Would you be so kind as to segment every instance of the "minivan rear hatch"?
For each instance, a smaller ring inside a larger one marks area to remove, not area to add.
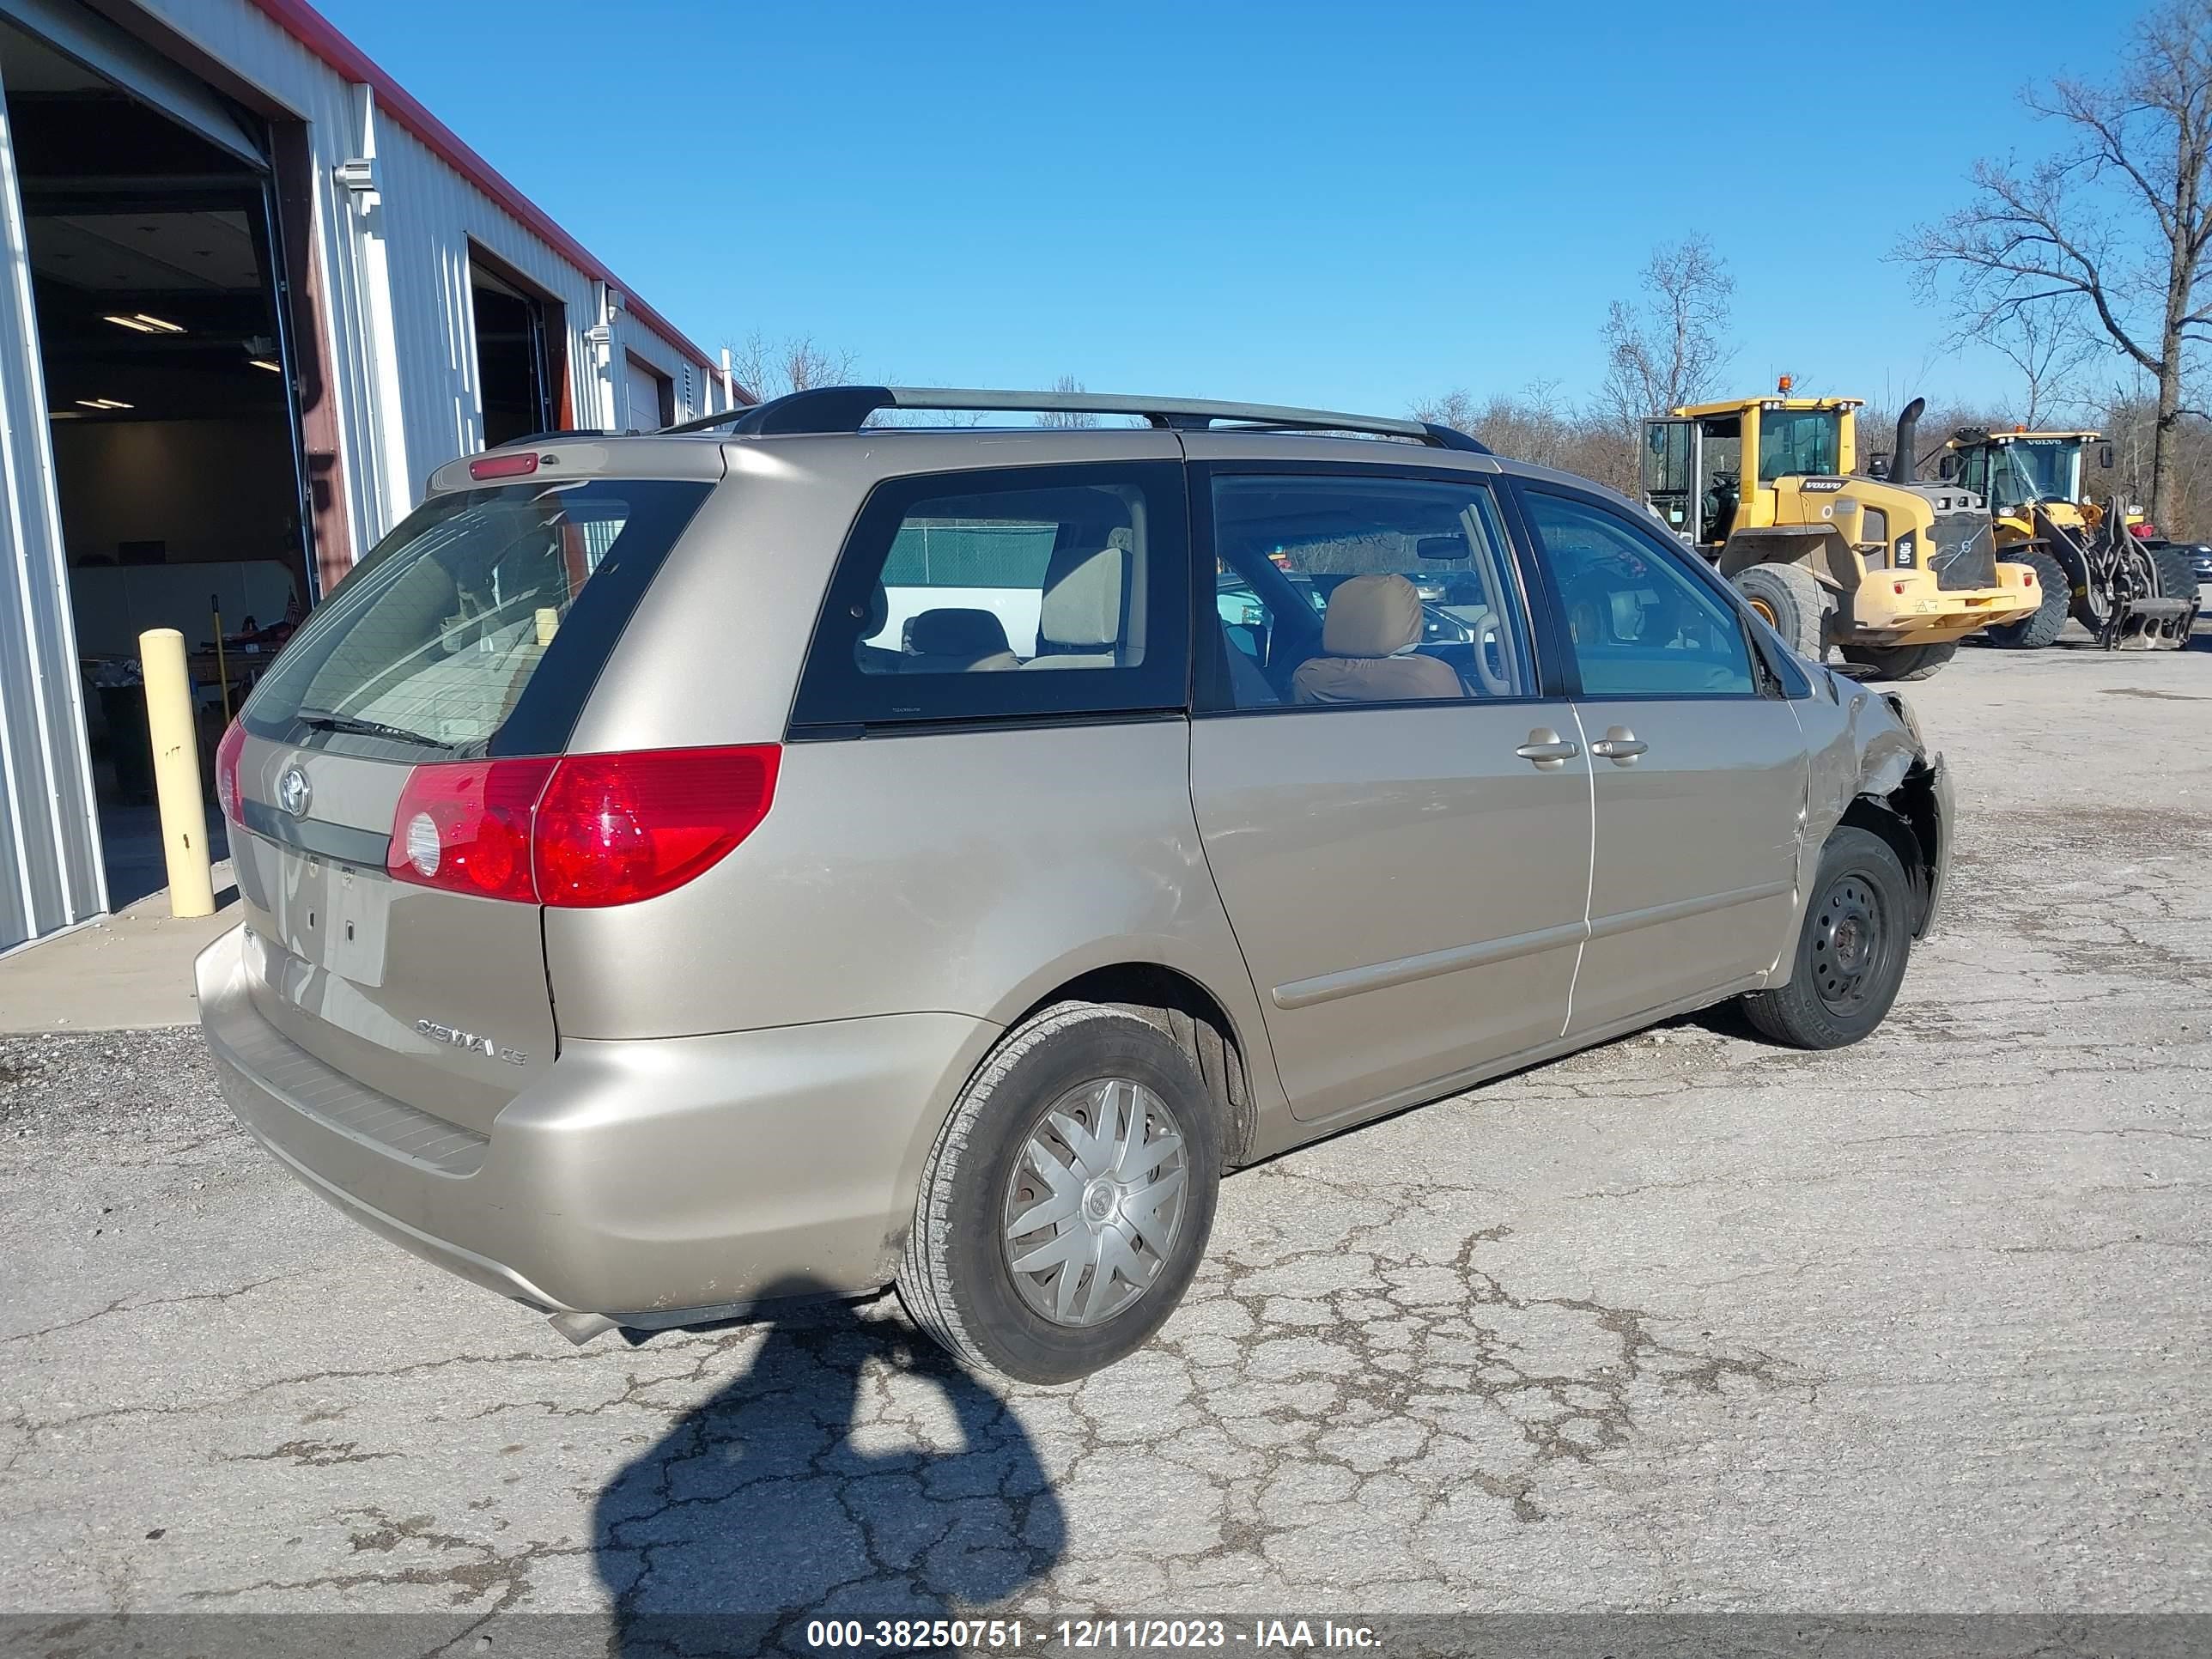
[[[548,477],[534,476],[434,495],[380,544],[309,618],[248,699],[217,763],[247,935],[244,958],[256,1008],[295,1045],[361,1085],[477,1134],[488,1134],[495,1113],[554,1061],[557,1040],[544,963],[542,913],[531,891],[526,827],[519,880],[495,783],[471,857],[408,856],[405,826],[394,859],[395,814],[428,790],[441,802],[489,774],[530,775],[529,757],[562,755],[593,684],[643,592],[714,485],[699,478]]]

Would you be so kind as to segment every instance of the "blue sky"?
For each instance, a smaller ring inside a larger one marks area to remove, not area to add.
[[[2021,110],[2016,91],[2042,50],[1988,73],[1994,54],[1923,24],[1914,9],[1751,6],[1200,3],[859,4],[319,0],[331,19],[659,308],[710,349],[751,333],[805,333],[857,355],[861,373],[908,382],[1035,386],[1071,373],[1091,387],[1395,410],[1451,387],[1513,393],[1540,380],[1579,402],[1603,374],[1599,326],[1657,242],[1705,230],[1736,276],[1735,377],[1747,391],[1786,371],[1827,392],[1977,401],[2008,390],[2010,370],[1987,353],[1944,354],[1944,326],[1885,256],[1907,228],[1959,204],[1976,155],[2039,153],[2058,136]],[[2057,46],[2057,67],[2103,76],[2080,5],[2012,0],[2003,37]],[[1911,33],[1902,52],[1870,38],[1890,21]]]

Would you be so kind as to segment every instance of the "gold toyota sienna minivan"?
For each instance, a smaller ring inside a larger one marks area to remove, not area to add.
[[[197,963],[202,1017],[229,1104],[301,1181],[392,1242],[548,1316],[573,1339],[727,1319],[795,1283],[860,1297],[893,1285],[914,1321],[968,1361],[1034,1382],[1076,1378],[1140,1347],[1175,1309],[1206,1249],[1223,1174],[1315,1138],[1732,996],[1773,1039],[1814,1048],[1856,1042],[1882,1020],[1943,888],[1951,813],[1947,779],[1900,702],[1796,657],[1646,511],[1584,480],[1503,459],[1448,428],[1307,410],[1104,396],[836,387],[647,435],[544,434],[443,467],[423,502],[317,609],[251,696],[218,755],[245,921]],[[927,410],[1023,423],[926,428]],[[1091,426],[1030,424],[1045,410],[1098,417]]]

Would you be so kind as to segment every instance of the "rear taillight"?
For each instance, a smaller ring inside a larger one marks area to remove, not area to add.
[[[549,906],[592,907],[622,904],[657,896],[687,882],[720,860],[760,823],[770,805],[781,753],[775,745],[747,748],[578,756],[562,759],[538,805],[534,840],[539,896]]]
[[[387,868],[394,878],[441,889],[564,908],[597,908],[629,903],[665,893],[696,877],[727,854],[763,820],[772,801],[781,754],[775,744],[430,764],[414,769],[396,811]]]
[[[215,781],[219,808],[226,820],[242,824],[242,799],[240,783],[240,769],[246,736],[240,723],[234,719],[221,740],[215,757]]]
[[[537,896],[532,872],[532,820],[537,801],[556,763],[550,757],[426,765],[415,768],[402,791],[395,817],[386,869],[399,879],[483,896],[533,902]]]

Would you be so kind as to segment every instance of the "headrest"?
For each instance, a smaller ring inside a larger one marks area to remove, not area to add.
[[[1391,655],[1421,639],[1424,618],[1419,593],[1404,575],[1385,574],[1357,576],[1338,585],[1329,595],[1325,612],[1322,645],[1325,654],[1338,657],[1382,658]]]
[[[889,621],[889,599],[885,585],[879,580],[872,588],[860,638],[864,640],[872,639],[882,632]]]
[[[1056,550],[1048,564],[1040,610],[1039,636],[1041,644],[1060,647],[1112,646],[1121,641],[1127,554],[1120,547]]]
[[[995,613],[987,609],[946,607],[920,612],[908,624],[906,643],[911,653],[922,656],[980,657],[1006,653],[1011,648],[1003,623]]]

